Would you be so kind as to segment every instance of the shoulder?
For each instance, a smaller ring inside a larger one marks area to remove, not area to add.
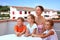
[[[29,24],[28,22],[27,26],[31,25]]]
[[[14,27],[15,30],[19,28],[18,27],[16,24]]]
[[[43,24],[45,24],[46,19],[44,18],[42,18]]]
[[[54,31],[48,31],[48,30],[43,33],[47,35],[47,36],[54,35]]]
[[[26,26],[28,29],[30,26],[29,22]]]
[[[54,30],[50,30],[48,33],[52,35],[54,34]]]
[[[26,25],[22,25],[24,26],[21,28],[26,29]]]
[[[37,25],[34,23],[33,27],[36,28],[37,28]]]
[[[34,22],[34,26],[37,26],[36,22],[35,24]]]

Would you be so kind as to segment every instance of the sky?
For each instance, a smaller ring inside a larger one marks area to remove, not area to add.
[[[43,6],[46,10],[47,7],[47,9],[60,10],[60,0],[0,0],[0,5],[6,6],[4,5],[13,6],[18,6],[29,7],[33,7],[34,8],[39,5]]]

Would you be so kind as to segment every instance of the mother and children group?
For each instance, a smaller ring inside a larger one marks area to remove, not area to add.
[[[20,17],[17,19],[17,23],[14,27],[14,31],[15,31],[17,37],[19,37],[20,35],[20,38],[23,34],[25,37],[33,36],[31,37],[39,37],[45,40],[58,40],[57,34],[56,33],[54,29],[53,28],[54,23],[53,22],[52,20],[47,20],[42,16],[41,15],[44,10],[45,9],[41,6],[36,6],[35,10],[36,12],[36,16],[37,16],[36,18],[33,14],[29,14],[27,17],[27,20],[28,24],[26,25],[24,25],[24,18]]]

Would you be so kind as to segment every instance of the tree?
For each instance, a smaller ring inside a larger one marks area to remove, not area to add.
[[[7,6],[1,6],[0,4],[0,12],[3,12],[10,11],[10,8]]]
[[[60,14],[60,11],[56,12],[59,14]]]

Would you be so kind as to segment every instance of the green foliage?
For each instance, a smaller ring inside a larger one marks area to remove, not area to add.
[[[0,12],[5,12],[10,10],[11,9],[7,6],[1,6],[0,4]]]
[[[11,10],[10,9],[9,6],[1,6],[0,4],[0,12],[7,12]],[[0,13],[0,20],[5,19],[9,19],[10,18],[10,14],[2,14]]]
[[[8,14],[0,14],[0,20],[9,19],[10,17],[10,15]]]
[[[56,12],[59,14],[60,14],[60,11]]]

